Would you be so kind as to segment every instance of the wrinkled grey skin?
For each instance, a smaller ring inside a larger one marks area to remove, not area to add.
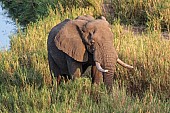
[[[59,50],[56,46],[55,42],[54,41],[55,37],[58,33],[63,27],[66,24],[70,21],[73,21],[69,19],[67,19],[65,20],[54,27],[52,29],[49,34],[47,43],[48,57],[50,71],[51,75],[52,75],[57,78],[59,84],[60,80],[61,76],[62,76],[69,79],[73,79],[82,75],[90,65],[94,64],[94,62],[92,60],[92,54],[88,52],[88,60],[85,62],[80,62],[75,60],[71,57],[65,53],[61,50]],[[80,20],[91,21],[95,19],[91,16],[87,16],[89,15],[85,16],[80,16],[76,18],[76,20]]]
[[[111,26],[109,24],[103,16],[101,19],[94,19],[93,17],[89,16],[80,16],[75,19],[76,20],[71,20],[67,19],[54,27],[52,29],[49,34],[48,39],[47,45],[48,49],[48,57],[50,72],[54,74],[54,77],[56,77],[59,84],[60,78],[60,76],[64,76],[66,78],[73,79],[82,75],[87,68],[88,66],[92,66],[91,70],[92,74],[91,73],[92,79],[92,83],[96,83],[98,84],[102,75],[103,75],[103,80],[109,90],[113,89],[112,88],[113,79],[115,68],[118,58],[117,52],[113,46],[113,34],[109,26]],[[102,68],[103,68],[109,71],[108,72],[100,73],[96,67],[96,62],[100,64]]]

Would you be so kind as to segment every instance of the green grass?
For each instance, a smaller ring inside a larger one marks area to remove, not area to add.
[[[133,65],[135,69],[130,71],[118,65],[116,71],[116,79],[114,82],[113,92],[109,95],[103,83],[98,86],[91,86],[91,80],[87,73],[85,77],[66,83],[62,83],[57,90],[54,97],[51,97],[52,93],[51,88],[51,78],[48,67],[47,54],[47,37],[51,28],[66,18],[70,18],[72,19],[78,16],[78,15],[89,14],[96,16],[100,15],[101,9],[96,10],[92,7],[87,8],[74,8],[70,11],[62,12],[54,12],[50,7],[48,17],[35,23],[31,23],[27,25],[25,31],[18,30],[18,34],[11,38],[11,47],[9,51],[0,52],[0,112],[52,112],[65,113],[78,112],[110,113],[127,112],[129,113],[134,112],[138,112],[142,113],[147,112],[151,112],[168,113],[170,110],[170,60],[169,62],[170,56],[170,41],[163,38],[159,29],[154,31],[149,30],[145,33],[139,35],[133,34],[131,26],[127,26],[128,30],[125,30],[119,21],[114,21],[112,29],[114,33],[114,45],[119,54],[119,57],[126,62]],[[56,100],[55,104],[51,104],[51,98]]]

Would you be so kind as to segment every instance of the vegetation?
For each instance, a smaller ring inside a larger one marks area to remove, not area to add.
[[[27,24],[31,22],[36,22],[36,20],[42,17],[46,17],[48,13],[47,6],[46,4],[51,3],[52,3],[52,0],[50,0],[50,2],[47,1],[49,0],[39,0],[41,1],[35,0],[1,0],[4,5],[4,7],[6,10],[7,8],[9,12],[9,16],[11,16],[15,22],[16,19],[20,24],[25,26]]]
[[[4,8],[8,9],[11,17],[13,17],[14,21],[16,18],[18,22],[24,26],[31,22],[35,22],[38,20],[48,16],[49,14],[48,6],[50,6],[54,11],[59,9],[64,11],[64,12],[73,10],[71,9],[74,8],[84,8],[93,7],[97,12],[103,8],[103,13],[108,19],[111,23],[113,23],[115,19],[120,19],[120,22],[127,25],[142,26],[151,30],[155,30],[170,31],[170,7],[169,0],[153,0],[155,1],[149,0],[119,0],[98,0],[100,1],[92,0],[66,0],[68,1],[62,0],[0,0],[4,3]],[[102,8],[100,2],[104,3]],[[106,8],[104,7],[108,5],[110,6],[105,9]],[[61,8],[62,5],[62,10]]]
[[[31,22],[35,22],[39,20],[39,19],[43,19],[43,18],[48,16],[49,12],[48,7],[49,9],[49,5],[53,10],[61,10],[65,12],[67,10],[71,10],[73,8],[85,8],[90,6],[95,8],[97,10],[95,7],[95,6],[100,5],[97,3],[100,3],[100,0],[97,2],[98,1],[88,0],[66,0],[68,1],[62,0],[0,0],[4,4],[4,8],[7,9],[8,9],[9,13],[9,17],[10,15],[15,21],[17,18],[17,22],[20,24],[25,26]],[[61,8],[62,5],[62,10]]]
[[[111,112],[151,112],[168,113],[170,110],[170,60],[170,53],[169,49],[170,45],[170,41],[165,39],[162,36],[161,29],[148,29],[146,33],[138,34],[134,33],[130,25],[126,26],[126,30],[121,24],[122,20],[116,18],[112,25],[112,30],[114,33],[114,45],[121,58],[128,63],[134,65],[135,69],[130,71],[118,65],[117,66],[116,74],[114,82],[113,93],[108,94],[103,83],[99,86],[92,86],[88,71],[82,78],[66,83],[63,82],[58,88],[55,94],[56,103],[51,104],[52,93],[51,90],[51,79],[48,67],[46,44],[49,31],[54,26],[66,18],[70,18],[73,19],[79,15],[90,14],[96,17],[101,15],[102,9],[100,7],[101,2],[96,3],[96,6],[81,7],[81,8],[74,7],[70,10],[66,10],[61,4],[58,11],[48,6],[48,17],[41,19],[35,23],[31,23],[28,25],[23,33],[19,28],[17,34],[11,37],[11,46],[9,51],[0,52],[0,112],[64,112],[68,113],[73,112],[92,112],[96,113]],[[110,19],[109,15],[105,15]],[[166,23],[167,27],[170,24]]]
[[[110,12],[114,15],[115,18],[120,19],[122,24],[123,23],[129,25],[142,26],[146,27],[151,30],[155,30],[170,31],[170,7],[169,0],[127,0],[110,0],[111,2],[110,1],[112,12]],[[105,0],[106,2],[107,4],[109,0]]]

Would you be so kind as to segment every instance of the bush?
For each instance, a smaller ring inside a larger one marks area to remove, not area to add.
[[[66,0],[68,1],[62,0],[27,0],[0,0],[3,2],[5,10],[6,9],[8,9],[9,13],[9,17],[10,15],[13,19],[13,20],[17,19],[17,22],[24,26],[31,22],[35,22],[38,21],[38,20],[48,16],[49,13],[48,8],[50,7],[54,10],[59,10],[63,12],[70,11],[75,8],[83,8],[90,7],[99,8],[101,2],[99,1],[96,2],[95,0]]]

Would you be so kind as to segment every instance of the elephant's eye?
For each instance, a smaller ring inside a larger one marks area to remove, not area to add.
[[[93,46],[95,42],[94,39],[91,39],[90,42]]]
[[[94,45],[90,46],[91,53],[94,53],[95,49]]]

